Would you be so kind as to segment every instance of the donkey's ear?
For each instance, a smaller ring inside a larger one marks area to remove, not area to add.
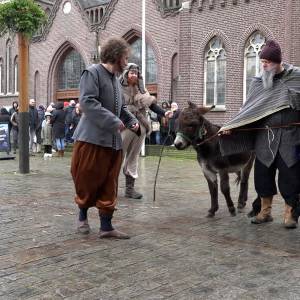
[[[188,103],[189,108],[197,108],[197,105],[190,101],[186,102]]]
[[[210,106],[212,107],[198,107],[198,110],[199,114],[203,115],[215,108],[215,105]]]

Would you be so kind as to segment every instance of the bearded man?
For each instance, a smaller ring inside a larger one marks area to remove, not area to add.
[[[128,111],[123,100],[122,89],[116,75],[120,74],[127,65],[129,53],[129,46],[124,39],[111,38],[102,46],[101,55],[101,64],[93,65],[83,72],[80,82],[80,105],[83,113],[73,137],[75,141],[72,158],[71,170],[76,192],[75,201],[79,208],[78,232],[87,234],[90,230],[87,216],[88,208],[96,206],[99,210],[100,224],[99,238],[110,238],[127,239],[128,235],[113,228],[111,223],[117,199],[118,178],[122,162],[122,141],[120,132],[127,127],[136,132],[139,127],[137,119]]]
[[[140,199],[143,195],[137,192],[134,187],[136,178],[138,177],[138,162],[139,156],[146,134],[150,133],[150,124],[147,117],[146,111],[149,109],[156,113],[158,116],[165,117],[169,117],[173,113],[169,111],[165,111],[156,104],[156,98],[150,95],[148,91],[145,91],[143,79],[140,73],[139,68],[136,64],[130,63],[124,71],[120,79],[121,84],[123,88],[124,99],[129,111],[134,115],[135,115],[140,125],[140,131],[138,136],[130,130],[126,129],[122,132],[124,165],[123,170],[126,181],[125,197],[136,199]]]
[[[259,224],[272,221],[271,209],[273,197],[277,192],[275,177],[278,170],[278,188],[285,202],[284,224],[286,228],[296,228],[300,212],[299,194],[300,190],[300,165],[298,149],[300,142],[300,128],[292,124],[300,122],[300,69],[289,64],[282,63],[282,56],[279,44],[273,40],[269,40],[260,53],[262,68],[262,76],[254,78],[250,86],[246,102],[237,115],[220,129],[221,137],[220,141],[221,151],[225,155],[252,150],[256,153],[254,172],[255,188],[261,199],[261,208],[259,213],[251,222],[255,224]],[[242,127],[247,128],[250,131],[239,131],[234,129]]]

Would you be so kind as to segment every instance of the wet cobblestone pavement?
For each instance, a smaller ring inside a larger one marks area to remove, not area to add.
[[[17,175],[18,161],[0,161],[0,222],[1,226],[0,261],[0,299],[135,299],[276,299],[300,299],[300,229],[286,230],[282,225],[283,201],[277,196],[273,209],[274,223],[253,226],[245,214],[250,210],[250,200],[245,212],[231,218],[224,200],[220,194],[220,208],[213,220],[205,218],[209,205],[209,195],[206,183],[196,161],[163,158],[159,175],[156,204],[152,202],[153,186],[158,157],[141,158],[140,177],[137,182],[137,190],[144,193],[143,200],[130,200],[122,197],[124,190],[124,178],[120,175],[120,197],[117,211],[114,218],[114,225],[132,236],[131,240],[121,241],[101,240],[97,238],[99,223],[96,208],[89,211],[92,233],[84,237],[76,233],[77,210],[73,201],[74,190],[70,175],[70,157],[54,158],[50,161],[45,161],[40,157],[32,157],[31,162],[31,175]],[[236,205],[237,191],[232,178],[232,193]],[[255,195],[251,178],[250,199],[254,199]]]

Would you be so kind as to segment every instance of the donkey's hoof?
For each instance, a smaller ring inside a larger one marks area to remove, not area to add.
[[[233,217],[236,216],[236,212],[235,209],[232,211],[230,211],[230,215]]]
[[[256,216],[257,215],[254,210],[252,210],[247,214],[248,218],[252,218]]]
[[[237,208],[238,213],[243,213],[244,212],[244,208]]]
[[[239,202],[237,206],[238,210],[242,210],[244,207],[245,209],[246,203],[244,202],[240,203]]]
[[[207,218],[211,218],[215,217],[215,213],[211,212],[207,212],[209,213],[206,215]]]

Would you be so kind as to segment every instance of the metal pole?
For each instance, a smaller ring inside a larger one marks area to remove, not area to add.
[[[21,174],[25,174],[30,172],[29,163],[29,116],[28,81],[29,59],[29,43],[27,38],[22,34],[18,33],[19,60],[19,123],[19,170]]]
[[[145,75],[146,73],[146,42],[145,38],[146,22],[146,0],[142,0],[142,76],[144,80],[144,85],[146,81],[146,79]],[[145,139],[141,150],[141,155],[144,156],[145,156]]]

